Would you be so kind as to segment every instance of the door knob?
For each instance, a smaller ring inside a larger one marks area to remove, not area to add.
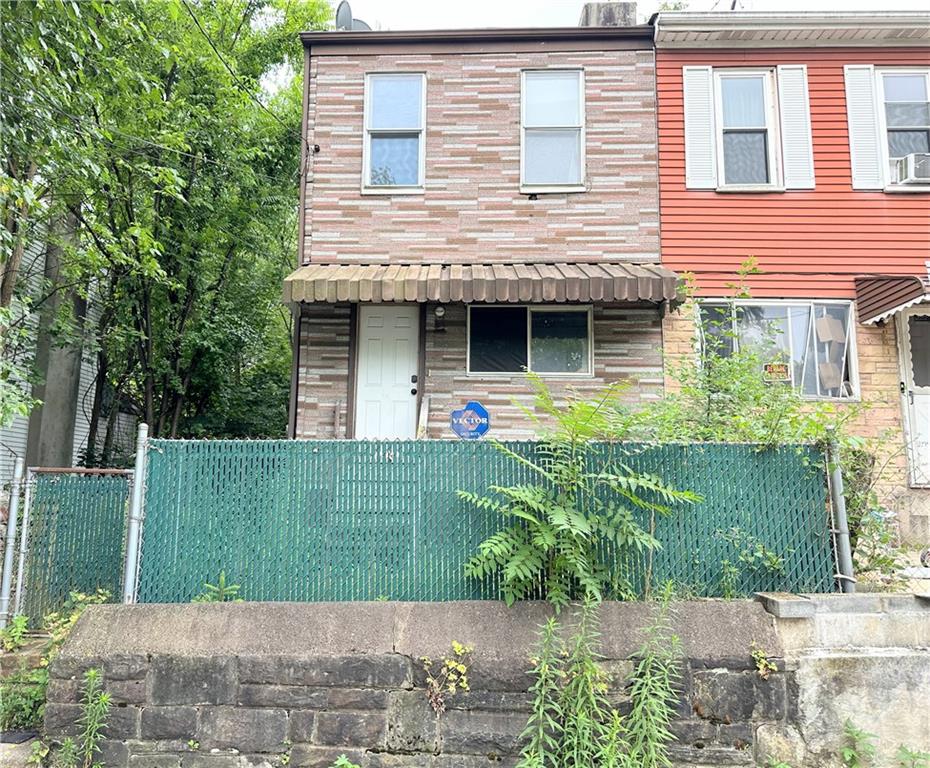
[[[415,388],[411,388],[410,393],[411,391],[411,395],[416,395],[417,393],[417,389]]]

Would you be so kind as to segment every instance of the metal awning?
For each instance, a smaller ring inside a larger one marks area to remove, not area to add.
[[[284,280],[284,302],[419,302],[512,303],[571,302],[626,303],[676,301],[681,281],[675,273],[657,264],[613,263],[569,263],[551,264],[525,264],[437,265],[367,265],[313,264],[302,266]]]
[[[874,324],[887,319],[896,313],[915,305],[930,302],[930,277],[913,276],[871,275],[856,278],[855,283],[859,322],[865,324]]]

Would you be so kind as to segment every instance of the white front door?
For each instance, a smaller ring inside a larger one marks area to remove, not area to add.
[[[907,410],[908,438],[908,452],[912,484],[930,486],[930,309],[913,309],[901,314],[903,352],[902,357],[905,406]]]
[[[416,425],[420,309],[417,305],[397,305],[375,304],[359,306],[359,327],[355,427],[355,437],[365,439],[407,439],[415,437]]]

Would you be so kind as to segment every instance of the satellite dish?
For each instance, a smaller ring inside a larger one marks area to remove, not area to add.
[[[346,0],[342,0],[337,7],[335,18],[335,25],[337,30],[348,30],[353,29],[353,21],[351,9],[349,4]]]
[[[371,31],[370,27],[367,23],[362,20],[353,18],[352,21],[352,27],[351,27],[353,31]]]

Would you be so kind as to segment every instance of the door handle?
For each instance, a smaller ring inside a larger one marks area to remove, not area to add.
[[[411,395],[416,395],[418,390],[415,387],[410,390]]]
[[[416,384],[418,380],[418,376],[416,374],[412,374],[410,378],[410,382],[414,384]]]

